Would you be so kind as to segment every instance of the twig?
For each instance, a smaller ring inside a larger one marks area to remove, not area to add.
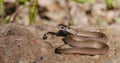
[[[20,9],[17,9],[14,13],[10,18],[10,23],[14,23],[15,21],[15,17],[25,8],[31,5],[33,2],[29,2],[31,3],[27,5]]]

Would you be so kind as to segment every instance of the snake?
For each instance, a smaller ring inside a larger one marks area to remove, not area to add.
[[[64,42],[70,46],[70,48],[62,48],[58,47],[55,49],[55,53],[62,54],[72,54],[77,53],[78,54],[93,55],[101,55],[105,54],[109,51],[109,47],[106,43],[108,40],[107,36],[105,36],[107,35],[101,32],[97,32],[85,31],[79,31],[79,33],[78,31],[79,35],[74,34],[76,33],[78,33],[74,31],[75,33],[71,32],[71,34],[67,35],[65,38]],[[65,25],[60,24],[59,26],[58,24],[59,29],[62,30],[70,32],[71,29],[69,29],[71,28]]]

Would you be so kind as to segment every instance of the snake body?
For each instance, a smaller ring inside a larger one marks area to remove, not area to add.
[[[97,55],[106,54],[109,50],[109,46],[104,42],[107,42],[107,37],[104,33],[98,32],[93,32],[85,31],[81,31],[80,30],[79,35],[71,34],[66,36],[65,41],[65,43],[71,46],[71,48],[66,48],[62,49],[58,47],[59,48],[56,48],[55,52],[61,54],[75,53],[82,54],[93,55]]]

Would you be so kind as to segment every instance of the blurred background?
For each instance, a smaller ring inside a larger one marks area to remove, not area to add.
[[[108,25],[119,25],[120,21],[120,0],[0,0],[0,24],[14,23],[15,22],[26,25],[42,25],[46,24],[51,26],[55,26],[59,24],[74,25],[79,27],[80,26],[95,25],[99,26]]]

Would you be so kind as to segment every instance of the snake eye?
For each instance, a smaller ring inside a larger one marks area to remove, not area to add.
[[[61,25],[61,29],[64,29],[63,25],[62,27]]]
[[[62,30],[66,30],[66,27],[62,26],[59,28]]]

